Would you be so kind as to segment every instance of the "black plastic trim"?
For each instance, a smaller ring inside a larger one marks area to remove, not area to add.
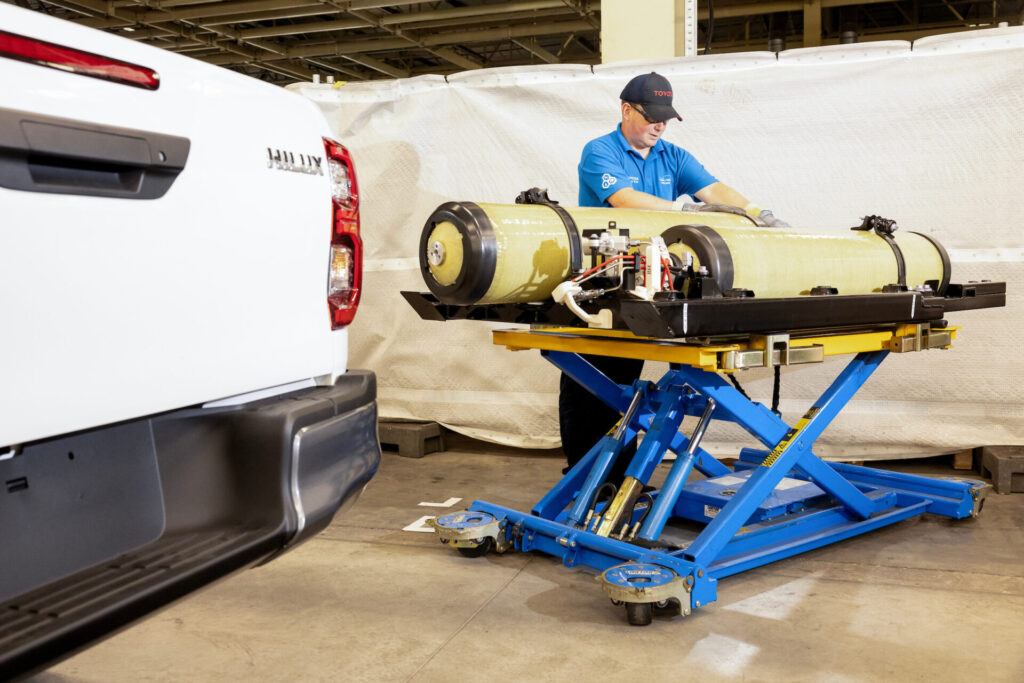
[[[313,387],[236,406],[186,409],[35,444],[38,450],[48,445],[65,461],[65,471],[54,476],[70,479],[49,497],[59,507],[67,489],[86,497],[102,495],[112,517],[129,518],[155,505],[163,518],[163,532],[156,541],[128,544],[62,578],[52,578],[0,603],[0,681],[38,671],[190,593],[237,570],[267,561],[326,526],[337,511],[353,503],[379,466],[380,450],[376,435],[376,379],[370,371],[350,370],[332,386]],[[100,472],[110,481],[80,476],[78,450],[74,459],[66,458],[70,440],[93,443],[97,460],[112,454],[100,452],[98,447],[134,449],[123,457],[155,455],[160,472],[148,475],[157,488],[136,495],[115,489],[136,486],[137,477],[120,478],[115,471]],[[45,563],[48,557],[35,555],[22,545],[5,548],[4,563]],[[45,539],[59,519],[57,513],[27,521],[27,531]],[[12,501],[33,490],[44,496],[53,486],[33,487],[33,472],[27,472],[29,490],[3,494]],[[17,461],[32,456],[26,448],[23,454],[0,462],[0,471],[24,472]],[[121,533],[120,527],[99,525],[92,534]],[[64,544],[63,552],[83,552],[73,544]],[[297,442],[304,452],[300,458],[296,452]],[[298,516],[306,514],[304,529]],[[153,434],[149,442],[140,433]]]
[[[165,509],[160,480],[155,441],[148,420],[128,422],[22,446],[16,457],[0,462],[0,480],[7,483],[6,489],[0,489],[0,546],[5,554],[12,553],[0,572],[0,603],[84,569],[157,540],[165,531]]]
[[[190,149],[190,139],[149,131],[100,125],[76,120],[42,115],[18,110],[0,108],[0,186],[15,190],[46,193],[147,200],[163,197],[185,167]]]
[[[0,680],[25,676],[53,665],[96,641],[111,635],[143,617],[235,571],[252,565],[282,545],[284,539],[280,530],[237,526],[166,536],[155,543],[22,596],[16,601],[0,604],[4,611],[0,626]]]
[[[475,303],[488,291],[494,278],[497,256],[497,247],[493,224],[487,214],[474,202],[447,202],[436,209],[426,221],[421,237],[419,251],[420,268],[425,281],[432,292],[441,299],[463,305]],[[430,272],[428,259],[429,237],[436,225],[446,221],[456,226],[462,236],[463,258],[461,269],[454,284],[445,286],[438,283]]]
[[[707,267],[710,274],[723,292],[734,288],[734,265],[728,245],[724,239],[718,232],[706,225],[688,224],[671,227],[661,234],[667,246],[678,241],[693,250],[702,265]]]

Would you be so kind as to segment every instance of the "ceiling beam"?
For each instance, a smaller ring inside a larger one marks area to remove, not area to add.
[[[339,31],[371,27],[370,23],[357,19],[342,19],[326,21],[312,22],[300,24],[291,24],[245,29],[241,29],[237,32],[244,38],[253,38],[283,36],[321,32]]]
[[[506,40],[542,35],[553,35],[591,29],[589,23],[581,20],[538,24],[531,24],[491,29],[438,33],[416,39],[426,48],[467,43]],[[410,45],[408,41],[397,38],[340,41],[312,45],[304,44],[295,44],[287,49],[286,56],[290,58],[299,58],[309,56],[323,56],[370,52],[382,50],[394,50]]]
[[[471,18],[501,14],[525,12],[548,9],[558,9],[563,7],[563,0],[522,0],[485,5],[477,5],[419,12],[408,12],[388,15],[380,17],[382,24],[388,25],[439,20]]]
[[[248,0],[241,2],[229,2],[207,3],[169,11],[159,10],[137,10],[125,8],[119,10],[103,11],[104,18],[80,20],[76,22],[93,28],[102,29],[113,28],[137,23],[146,24],[173,21],[196,19],[235,13],[253,12],[272,9],[279,9],[308,6],[322,6],[322,3],[305,0]]]
[[[241,23],[248,23],[286,19],[304,18],[314,16],[335,15],[340,13],[335,10],[318,5],[308,5],[299,7],[221,15],[214,17],[201,17],[196,20],[208,26]]]
[[[942,0],[943,3],[958,20],[964,21],[964,16],[960,14],[960,13],[956,8],[952,6],[948,0]]]
[[[355,63],[381,73],[397,78],[405,78],[411,75],[409,71],[394,67],[380,60],[365,56],[346,55],[344,58]]]
[[[512,42],[522,48],[544,61],[551,64],[562,62],[557,56],[540,46],[535,36],[524,39],[513,39]]]
[[[266,70],[303,81],[311,81],[317,72],[292,64],[278,62],[276,63],[269,63],[251,64]]]
[[[359,80],[369,80],[368,74],[345,67],[315,59],[307,59],[303,62],[322,68],[325,72],[339,72]]]
[[[381,18],[366,12],[350,10],[349,13],[356,17],[373,23],[379,28],[417,47],[424,49],[440,58],[467,69],[473,69],[480,68],[480,65],[459,55],[453,50],[446,48],[432,50],[416,36],[396,27],[383,24]]]
[[[180,3],[173,0],[164,3],[159,0],[139,0],[136,4],[146,7],[135,11],[125,8],[120,11],[103,12],[109,18],[80,22],[95,28],[110,28],[125,25],[125,21],[142,23],[210,18],[230,14],[239,14],[269,10],[305,7],[322,8],[322,13],[333,13],[419,4],[423,0],[351,0],[344,2],[326,2],[314,0],[247,0],[227,2]],[[165,7],[178,9],[160,9]]]
[[[268,37],[344,30],[374,26],[382,27],[413,23],[422,23],[434,21],[458,22],[463,19],[472,20],[497,15],[507,15],[514,16],[518,13],[563,8],[562,0],[528,0],[521,2],[514,2],[421,12],[406,12],[375,17],[373,21],[366,19],[342,19],[331,21],[312,21],[299,24],[283,25],[240,30],[242,37]],[[334,9],[326,6],[323,11],[331,11]]]
[[[470,59],[460,55],[452,49],[447,47],[438,47],[440,48],[428,49],[428,51],[445,60],[463,68],[468,70],[479,69],[482,65]]]
[[[570,20],[576,17],[563,8],[552,8],[531,11],[527,13],[512,13],[506,12],[474,18],[470,17],[464,18],[435,19],[428,21],[417,21],[413,23],[402,24],[412,30],[422,32],[430,30],[481,28],[510,25],[517,23],[537,23],[543,21]]]
[[[714,14],[716,19],[720,19],[771,14],[779,12],[803,12],[805,2],[801,0],[778,0],[771,2],[753,2],[744,4],[715,7]],[[822,8],[828,8],[857,5],[877,4],[891,2],[893,0],[821,0],[820,4]],[[705,8],[698,11],[698,18],[706,21],[709,17],[709,11]]]
[[[78,14],[82,16],[73,18],[69,17],[66,20],[74,22],[78,19],[91,17],[93,15],[88,11],[83,9],[72,2],[67,2],[60,0],[46,0],[44,3],[50,5],[64,9]]]
[[[389,38],[372,40],[324,43],[317,45],[306,45],[298,42],[292,49],[293,53],[286,56],[294,58],[344,56],[351,54],[379,51],[394,51],[409,47],[408,42],[398,39]],[[237,63],[230,55],[222,55],[218,61],[214,62],[223,65]]]
[[[168,36],[178,36],[190,39],[200,44],[234,52],[241,55],[256,54],[237,45],[222,45],[216,44],[214,35],[199,36],[194,28],[174,25],[164,27],[154,24],[144,24],[151,28],[164,31]],[[118,10],[103,0],[74,0],[70,3],[86,9],[95,16],[105,16],[119,18]],[[211,29],[212,33],[223,35],[229,38],[236,39],[238,38],[223,30]],[[250,44],[261,50],[267,50],[260,44],[252,40]],[[277,50],[272,49],[269,51],[280,54]]]
[[[225,29],[208,29],[213,33],[244,44],[235,44],[230,41],[219,41],[215,35],[197,35],[194,28],[168,27],[168,35],[178,35],[204,45],[232,54],[231,63],[245,62],[260,65],[260,61],[271,61],[262,59],[267,53],[284,58],[285,47],[254,40],[240,41],[236,31]],[[119,10],[103,0],[73,0],[74,4],[85,8],[96,14],[120,19],[117,13]],[[276,73],[281,73],[280,68],[290,68],[301,78],[311,77],[314,72],[302,67],[286,64],[282,66],[278,64]],[[151,28],[165,28],[161,26],[150,25]],[[214,57],[204,58],[204,61],[210,61]]]
[[[551,35],[586,30],[590,28],[590,23],[583,20],[567,21],[517,25],[492,29],[475,30],[460,32],[448,32],[435,34],[424,38],[423,42],[428,45],[455,44],[465,42],[487,42],[499,40],[508,40],[543,35]]]
[[[599,4],[595,7],[595,3],[585,0],[562,0],[562,3],[568,8],[572,10],[576,13],[594,29],[601,29],[600,21],[595,15],[595,10],[600,8]]]

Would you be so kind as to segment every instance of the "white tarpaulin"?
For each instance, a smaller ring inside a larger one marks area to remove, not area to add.
[[[576,205],[578,155],[586,142],[613,129],[619,118],[618,94],[628,78],[654,69],[670,78],[683,122],[670,122],[664,138],[691,151],[714,175],[797,227],[845,231],[869,213],[896,219],[903,229],[929,233],[945,244],[953,264],[953,281],[1006,280],[1009,292],[1007,308],[952,314],[951,322],[964,328],[951,350],[890,356],[818,442],[820,455],[872,458],[947,452],[987,444],[1024,443],[1024,359],[1018,334],[1024,311],[1020,293],[1024,284],[1024,28],[1009,28],[933,37],[915,42],[883,42],[764,53],[734,54],[599,66],[559,65],[485,70],[384,82],[292,86],[323,108],[338,137],[353,152],[361,194],[365,265],[363,298],[351,335],[350,367],[370,368],[378,374],[381,416],[435,420],[463,433],[517,446],[557,446],[557,372],[534,352],[513,353],[492,345],[487,322],[423,322],[398,294],[402,290],[426,291],[418,266],[418,246],[424,221],[442,201],[512,202],[520,190],[539,185],[563,204]],[[817,365],[786,368],[782,376],[782,417],[793,423],[840,371],[844,358]],[[715,454],[734,453],[740,444],[755,445],[735,426],[715,422],[704,444]],[[770,370],[748,370],[737,376],[754,399],[771,402]],[[649,362],[644,376],[656,377],[666,366]]]

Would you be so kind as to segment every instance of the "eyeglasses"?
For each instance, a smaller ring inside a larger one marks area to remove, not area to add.
[[[654,118],[649,115],[642,109],[635,104],[629,102],[629,106],[643,117],[649,124],[654,124],[662,122]]]

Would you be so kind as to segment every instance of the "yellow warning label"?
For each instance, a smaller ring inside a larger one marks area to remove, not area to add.
[[[812,407],[796,424],[794,427],[790,428],[784,437],[762,462],[761,465],[765,467],[771,467],[789,445],[799,434],[816,414],[821,410],[817,407]]]

